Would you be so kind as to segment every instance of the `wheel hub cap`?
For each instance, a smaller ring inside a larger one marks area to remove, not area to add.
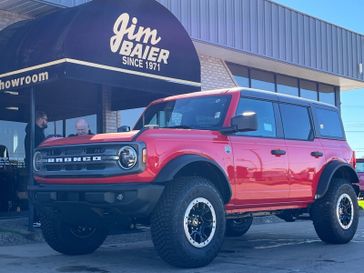
[[[189,205],[186,210],[184,217],[184,231],[187,238],[190,244],[197,248],[202,248],[208,245],[211,241],[215,233],[216,227],[216,214],[214,209],[211,203],[206,199],[201,197],[193,200]]]
[[[352,224],[354,217],[354,208],[353,203],[349,195],[347,194],[342,194],[339,198],[337,203],[336,210],[336,215],[339,223],[342,228],[346,230],[350,228]]]

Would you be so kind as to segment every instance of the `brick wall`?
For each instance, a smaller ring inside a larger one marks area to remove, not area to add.
[[[13,13],[8,12],[3,10],[0,10],[0,30],[1,30],[7,26],[18,21],[24,20],[26,19],[30,19],[30,17]]]
[[[116,111],[112,111],[111,108],[112,97],[112,93],[111,89],[107,87],[103,87],[102,94],[103,123],[104,125],[103,132],[108,133],[116,132],[118,127],[119,127],[119,119],[118,112]]]
[[[216,58],[204,55],[199,55],[201,66],[201,76],[202,90],[207,90],[223,88],[233,87],[237,86],[231,74],[223,60]]]

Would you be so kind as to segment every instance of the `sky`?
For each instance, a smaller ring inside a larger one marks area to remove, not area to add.
[[[302,12],[358,33],[364,35],[364,0],[273,0],[275,2]],[[341,93],[341,104],[342,116],[347,138],[352,149],[356,151],[357,157],[364,157],[364,89],[353,90],[345,91]]]

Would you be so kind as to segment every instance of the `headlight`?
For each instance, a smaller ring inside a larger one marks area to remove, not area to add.
[[[41,151],[40,153],[39,151],[35,153],[33,157],[33,168],[36,172],[40,171],[40,170],[42,166],[42,156]]]
[[[137,161],[137,153],[135,149],[129,146],[123,146],[119,151],[119,165],[124,169],[130,169],[134,167],[136,165]]]

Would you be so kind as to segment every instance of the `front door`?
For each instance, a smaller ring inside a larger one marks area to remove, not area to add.
[[[253,132],[240,132],[230,137],[231,144],[233,149],[236,181],[235,192],[232,202],[239,207],[268,206],[274,204],[281,204],[287,200],[289,193],[288,164],[284,139],[280,138],[281,134],[277,128],[276,106],[274,102],[248,98],[241,98],[237,110],[237,115],[246,112],[255,112],[258,120],[258,130]]]

